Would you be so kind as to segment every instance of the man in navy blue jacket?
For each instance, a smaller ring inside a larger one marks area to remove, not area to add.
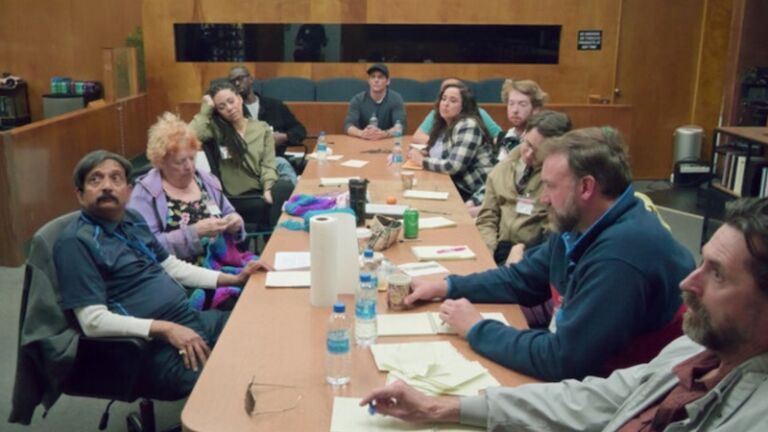
[[[618,132],[610,128],[590,128],[572,131],[561,137],[546,141],[543,146],[542,201],[549,206],[549,216],[557,232],[516,265],[464,276],[451,275],[444,281],[415,280],[406,303],[447,297],[440,310],[440,317],[467,340],[475,351],[509,368],[548,381],[583,377],[590,374],[606,374],[617,368],[648,361],[666,344],[681,334],[681,318],[684,311],[678,285],[695,266],[691,254],[671,237],[670,233],[634,194],[626,149]],[[482,317],[470,302],[538,304],[552,297],[556,308],[548,330],[519,330]]]

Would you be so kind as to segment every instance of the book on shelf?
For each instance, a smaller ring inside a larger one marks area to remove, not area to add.
[[[741,191],[741,196],[762,196],[760,192],[761,186],[766,168],[768,168],[768,159],[761,157],[752,157],[747,164],[746,162],[743,184]]]

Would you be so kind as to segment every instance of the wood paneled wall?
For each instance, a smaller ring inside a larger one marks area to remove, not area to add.
[[[176,63],[174,54],[173,22],[249,22],[407,23],[536,24],[562,24],[560,63],[556,65],[390,64],[391,75],[423,80],[455,75],[473,80],[500,77],[530,78],[539,82],[555,104],[579,104],[587,102],[588,95],[600,95],[620,104],[631,105],[634,118],[630,146],[634,150],[633,163],[636,178],[665,178],[670,174],[674,128],[694,122],[710,130],[715,127],[722,100],[725,56],[721,50],[728,42],[730,8],[735,0],[682,0],[672,2],[661,0],[490,0],[471,6],[464,0],[392,0],[387,2],[368,0],[285,1],[275,0],[157,0],[144,2],[143,18],[151,115],[174,108],[179,102],[198,100],[211,79],[226,75],[232,63]],[[258,78],[266,79],[278,76],[299,76],[316,79],[338,76],[364,77],[364,65],[345,63],[247,63]],[[576,46],[577,31],[599,29],[603,31],[603,46],[601,51],[577,51]],[[614,99],[614,89],[619,86],[623,96]]]
[[[266,22],[289,23],[314,22],[339,23],[441,23],[466,24],[562,24],[560,62],[556,65],[492,64],[390,64],[391,76],[424,80],[456,75],[471,80],[501,77],[523,77],[536,79],[550,94],[554,103],[585,103],[589,94],[609,95],[613,87],[620,3],[615,0],[488,0],[472,5],[463,0],[329,0],[323,1],[301,0],[288,1],[274,0],[156,0],[144,2],[143,16],[150,110],[151,115],[174,108],[179,102],[199,99],[211,79],[226,75],[232,63],[176,63],[175,58],[173,24],[185,22],[240,22],[251,23]],[[365,65],[350,63],[252,63],[248,65],[260,79],[280,76],[298,76],[315,79],[339,76],[365,77]],[[598,28],[603,31],[603,46],[601,51],[576,51],[577,31]]]
[[[35,231],[49,220],[66,212],[78,208],[72,180],[72,170],[81,157],[93,150],[104,149],[131,157],[146,150],[146,132],[149,126],[147,116],[147,96],[142,94],[97,108],[84,109],[0,133],[0,200],[3,204],[0,210],[0,266],[15,266],[23,263],[23,243],[31,238]]]
[[[42,120],[42,95],[49,93],[51,76],[68,76],[74,79],[102,81],[102,48],[125,46],[126,37],[141,24],[141,0],[0,0],[0,71],[7,71],[28,80],[30,110],[33,121]]]

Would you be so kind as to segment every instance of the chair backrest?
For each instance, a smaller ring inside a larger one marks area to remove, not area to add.
[[[361,79],[344,77],[346,78],[336,78],[324,79],[317,82],[316,87],[316,97],[317,101],[330,102],[349,102],[352,97],[359,93],[367,90],[368,86],[366,81]]]
[[[315,85],[314,81],[300,77],[280,77],[267,80],[262,82],[262,96],[270,97],[284,101],[315,101]]]
[[[390,81],[390,88],[400,94],[405,102],[422,102],[422,89],[423,85],[421,81],[407,78],[392,78]]]
[[[61,216],[48,222],[35,233],[32,240],[27,265],[22,295],[22,302],[20,314],[19,337],[21,338],[27,314],[27,308],[34,275],[33,269],[39,271],[41,276],[46,277],[50,283],[53,290],[52,294],[57,295],[58,291],[57,287],[58,281],[52,254],[54,244],[65,228],[79,216],[80,212],[76,211]],[[59,313],[63,319],[64,315],[59,307],[51,308],[50,313],[55,314]]]
[[[252,86],[255,93],[260,94],[262,93],[263,81],[254,78]],[[229,82],[228,78],[224,77],[220,78],[212,79],[209,85],[209,88],[213,86],[216,83],[225,82]],[[207,92],[208,88],[203,91]]]
[[[501,88],[505,78],[495,78],[493,79],[488,79],[477,82],[475,89],[475,95],[478,103],[499,103],[501,100]]]
[[[422,100],[425,102],[435,102],[439,96],[441,85],[444,79],[435,79],[433,80],[429,80],[422,83]]]

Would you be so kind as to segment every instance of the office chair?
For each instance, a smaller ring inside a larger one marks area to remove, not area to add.
[[[421,102],[422,96],[422,82],[417,80],[405,78],[392,78],[390,81],[390,88],[398,93],[402,96],[404,102]]]
[[[316,100],[323,102],[349,102],[355,95],[368,89],[367,81],[355,78],[340,77],[342,78],[330,78],[317,81],[316,86]]]
[[[261,95],[274,98],[285,102],[290,101],[315,101],[315,83],[311,80],[300,77],[279,77],[263,81]]]
[[[505,79],[503,78],[495,78],[493,79],[489,79],[478,81],[475,86],[475,95],[478,103],[499,103],[501,100],[501,88]]]
[[[141,398],[139,413],[132,412],[126,419],[129,432],[152,432],[156,431],[153,402],[141,396],[142,380],[141,372],[149,360],[149,344],[144,338],[122,337],[94,338],[83,335],[72,313],[58,307],[58,281],[52,255],[54,244],[65,228],[79,217],[80,211],[61,216],[47,223],[34,235],[26,265],[20,312],[17,364],[12,411],[8,421],[29,424],[36,405],[43,404],[48,410],[61,394],[106,399],[110,400],[99,424],[99,430],[105,430],[108,419],[108,410],[115,400],[131,403]],[[181,430],[176,426],[169,430]]]

